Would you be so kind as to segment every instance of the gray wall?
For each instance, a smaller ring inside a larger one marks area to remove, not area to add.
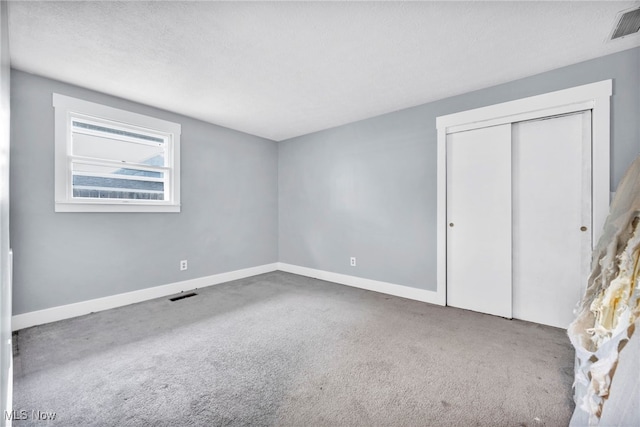
[[[616,187],[626,168],[640,151],[640,47],[497,86],[453,97],[370,119],[296,138],[279,143],[279,260],[285,263],[394,283],[429,290],[436,290],[436,136],[435,120],[438,116],[508,101],[607,79],[613,79],[611,153],[612,191]],[[349,256],[357,256],[357,267],[349,267]]]
[[[14,314],[18,314],[224,272],[277,262],[277,146],[275,142],[18,71],[12,70],[11,227],[15,266],[14,270],[13,305]],[[52,104],[52,92],[84,99],[176,122],[182,125],[181,150],[182,213],[54,213],[53,159],[54,147],[54,115]],[[182,272],[178,271],[181,258],[189,260],[189,270]]]
[[[436,289],[436,116],[612,78],[615,82],[612,103],[612,190],[617,184],[627,166],[640,151],[640,89],[640,48],[635,49],[489,88],[277,143],[15,70],[12,75],[11,231],[15,257],[13,311],[17,314],[278,261],[430,290]],[[53,213],[53,124],[52,91],[182,123],[182,212],[178,214],[143,214]],[[189,271],[178,271],[178,260],[189,259]],[[349,256],[358,257],[358,267],[349,267]]]

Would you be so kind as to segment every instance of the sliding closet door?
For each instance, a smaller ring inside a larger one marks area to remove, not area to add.
[[[538,323],[564,328],[573,320],[573,308],[580,298],[581,291],[586,284],[590,261],[591,243],[591,119],[590,111],[571,115],[513,124],[513,317]]]
[[[512,280],[511,263],[511,124],[447,134],[447,305],[510,318],[512,310],[511,285]]]

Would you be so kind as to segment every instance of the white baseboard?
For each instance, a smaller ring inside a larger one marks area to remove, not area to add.
[[[12,316],[12,331],[83,315],[153,299],[175,294],[182,292],[249,277],[277,270],[277,262],[254,267],[197,278],[110,296],[80,302]]]
[[[353,276],[336,273],[278,262],[184,281],[134,291],[31,312],[16,315],[12,316],[12,331],[17,330],[110,309],[179,293],[231,281],[245,278],[277,270],[328,281],[340,284],[410,299],[440,305],[445,305],[445,296],[439,292],[421,289]]]
[[[406,286],[348,275],[336,273],[304,267],[278,262],[277,269],[283,271],[304,276],[320,279],[340,284],[359,288],[405,298],[445,306],[445,295],[436,291],[425,290]]]

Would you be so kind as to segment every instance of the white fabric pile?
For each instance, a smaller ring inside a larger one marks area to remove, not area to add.
[[[594,250],[592,261],[592,270],[584,297],[576,309],[576,319],[568,329],[569,337],[576,350],[575,387],[577,408],[588,413],[590,426],[597,426],[609,393],[612,379],[615,373],[619,355],[630,338],[640,326],[640,156],[633,163],[621,181],[613,201],[604,228],[603,234]]]

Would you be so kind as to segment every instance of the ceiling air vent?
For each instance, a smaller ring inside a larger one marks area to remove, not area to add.
[[[618,18],[616,27],[611,36],[611,40],[615,40],[623,37],[637,33],[640,29],[640,8],[634,8],[634,9],[626,11],[621,12]]]

